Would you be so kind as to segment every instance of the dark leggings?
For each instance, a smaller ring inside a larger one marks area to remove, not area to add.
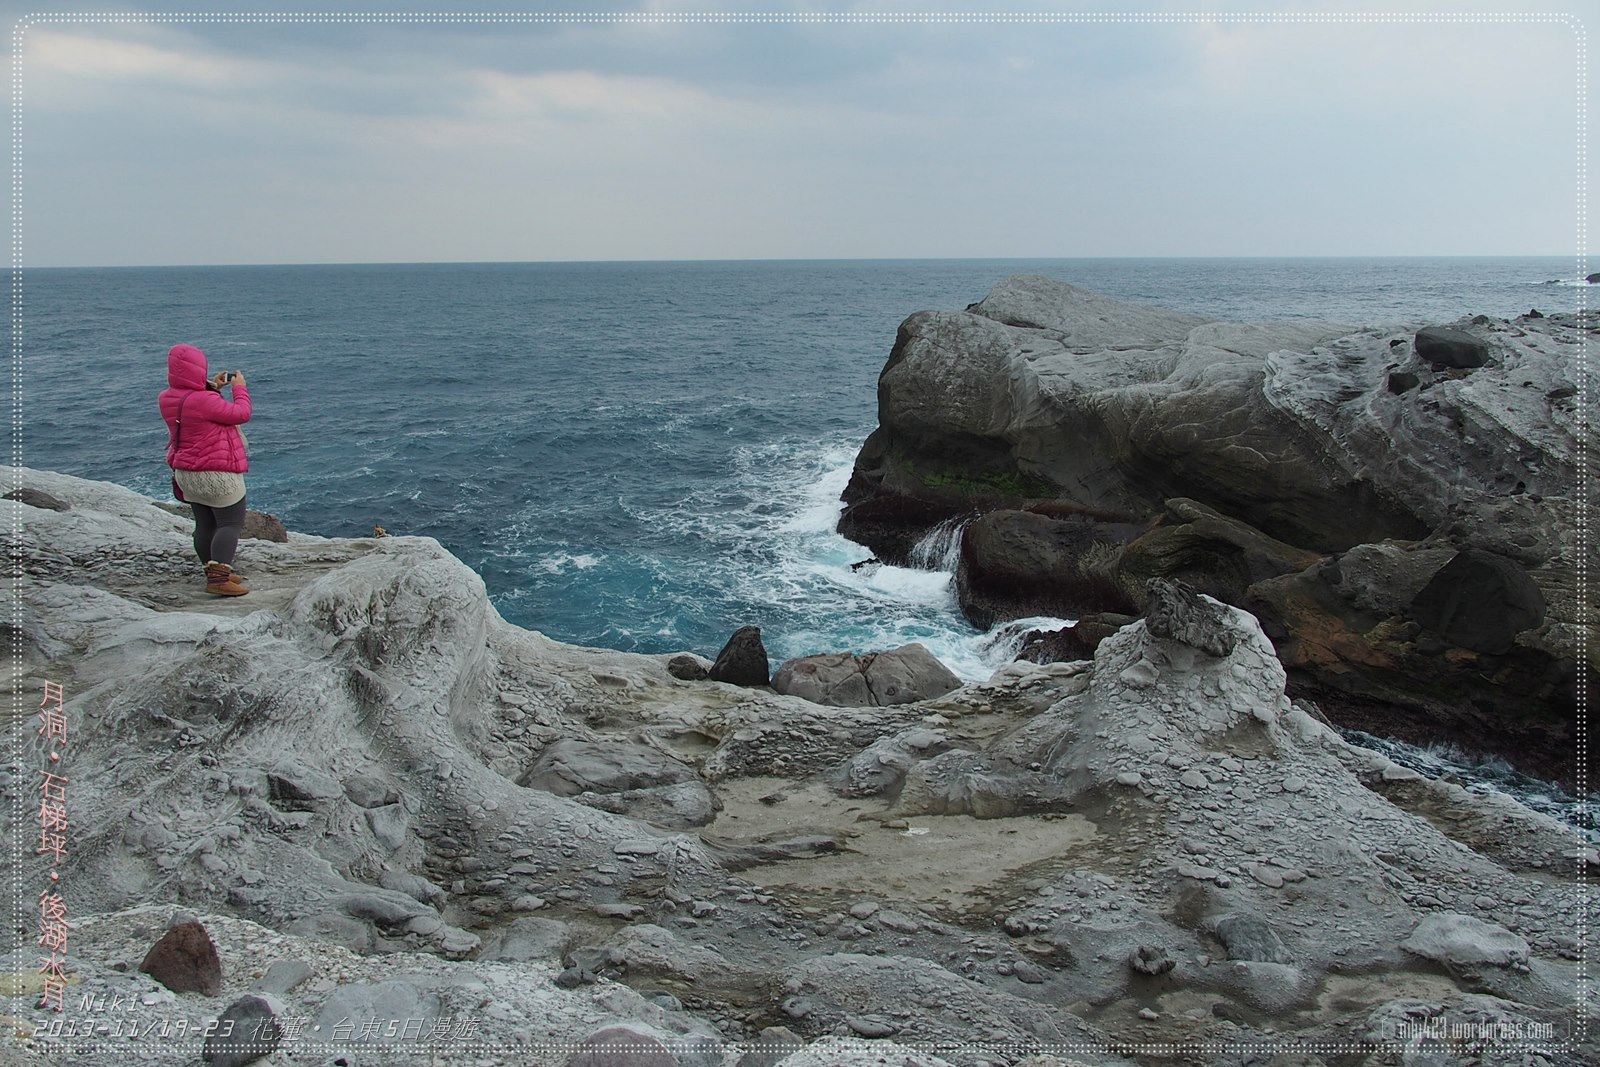
[[[202,562],[233,563],[246,515],[246,500],[242,498],[234,504],[221,508],[215,508],[191,502],[195,520],[194,547]]]

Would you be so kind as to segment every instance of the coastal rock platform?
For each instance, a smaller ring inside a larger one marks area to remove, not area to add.
[[[1598,917],[1586,882],[1598,859],[1583,835],[1511,800],[1428,779],[1345,741],[1285,694],[1285,671],[1253,615],[1175,583],[1158,583],[1149,615],[1104,637],[1090,661],[1010,664],[985,682],[913,703],[844,707],[668,672],[670,658],[570,647],[503,621],[473,572],[429,538],[331,539],[290,532],[285,543],[245,541],[238,561],[256,591],[235,600],[207,598],[193,570],[187,523],[129,489],[14,467],[5,477],[70,505],[64,512],[8,501],[14,536],[12,744],[0,784],[11,812],[34,808],[42,760],[33,708],[46,681],[62,685],[70,732],[61,763],[74,819],[59,884],[71,921],[66,1012],[37,1008],[37,946],[26,929],[6,961],[7,1057],[20,1063],[193,1063],[231,1053],[215,1036],[220,1018],[277,1019],[277,1042],[248,1063],[293,1064],[1019,1065],[1244,1064],[1580,1064],[1600,1061],[1581,938]],[[187,921],[206,930],[222,964],[218,993],[172,991],[138,967],[157,939]],[[8,819],[4,844],[28,903],[51,882],[34,826]],[[165,1025],[140,1042],[120,1034]]]

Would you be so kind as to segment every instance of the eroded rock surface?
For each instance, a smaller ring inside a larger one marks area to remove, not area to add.
[[[1281,1042],[1354,1049],[1342,1062],[1376,1067],[1412,1053],[1417,1018],[1508,1019],[1578,1039],[1542,1053],[1551,1064],[1600,1059],[1573,934],[1598,918],[1580,877],[1597,859],[1578,833],[1509,801],[1427,779],[1345,742],[1285,696],[1285,673],[1256,620],[1240,609],[1178,590],[1099,642],[1091,661],[1010,665],[988,681],[914,703],[848,708],[668,672],[668,658],[575,648],[505,624],[471,571],[426,538],[249,542],[240,552],[256,592],[221,603],[188,583],[188,525],[131,491],[41,471],[8,472],[69,509],[17,508],[17,685],[65,687],[75,839],[63,863],[78,997],[102,998],[135,1025],[185,1019],[185,1036],[140,1049],[144,1063],[197,1063],[207,1022],[259,993],[282,1030],[274,1057],[413,1065],[451,1058],[542,1064],[608,1054],[622,1033],[676,1064],[1029,1063],[1252,1063]],[[174,994],[137,967],[180,908],[205,925],[221,957],[221,988]],[[631,803],[644,791],[683,788],[715,799],[707,821],[664,824]],[[104,1064],[104,1041],[25,1040],[47,1063]],[[22,1034],[53,1017],[13,985],[4,1008]],[[9,804],[32,789],[31,748],[0,779]],[[1453,1067],[1476,1055],[1447,1044],[1415,1053]],[[7,957],[13,975],[37,966],[31,940]],[[24,887],[46,884],[44,859],[17,872]],[[28,828],[7,823],[2,845],[15,857]]]
[[[1290,686],[1345,724],[1406,737],[1430,734],[1509,758],[1533,772],[1574,784],[1578,776],[1577,692],[1600,686],[1600,618],[1594,598],[1581,595],[1576,575],[1600,571],[1600,554],[1575,517],[1600,506],[1596,483],[1579,475],[1600,463],[1600,439],[1581,400],[1600,389],[1583,349],[1600,335],[1600,318],[1591,313],[1369,327],[1307,320],[1224,324],[1114,300],[1042,276],[1008,277],[965,312],[920,312],[904,321],[879,380],[879,424],[858,454],[838,529],[897,563],[940,522],[965,521],[956,585],[964,611],[979,626],[1030,616],[1136,612],[1152,578],[1172,578],[1261,616],[1273,639],[1289,645]],[[1411,601],[1356,605],[1345,593],[1383,546],[1405,546],[1419,584]]]

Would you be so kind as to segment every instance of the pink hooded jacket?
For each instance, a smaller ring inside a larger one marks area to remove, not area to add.
[[[230,402],[218,392],[207,388],[207,358],[199,348],[180,343],[170,350],[168,360],[169,387],[158,395],[158,406],[172,436],[167,453],[167,464],[174,469],[246,473],[248,467],[243,441],[236,427],[251,418],[251,402],[246,387],[239,385],[232,386],[234,399]],[[182,426],[177,426],[181,411]]]

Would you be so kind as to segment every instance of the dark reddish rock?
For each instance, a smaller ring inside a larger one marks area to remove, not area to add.
[[[241,537],[284,543],[288,542],[288,533],[283,523],[277,518],[269,514],[251,510],[247,510]]]
[[[173,927],[150,949],[139,968],[173,992],[197,992],[207,996],[219,996],[222,986],[222,966],[216,948],[202,924],[192,920]]]

